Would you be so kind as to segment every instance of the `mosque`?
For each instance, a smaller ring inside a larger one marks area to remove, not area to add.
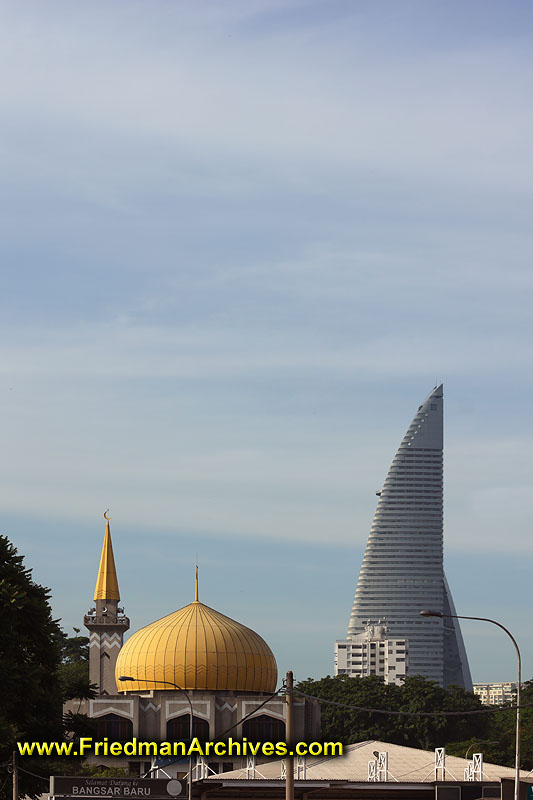
[[[94,605],[84,617],[84,624],[90,633],[89,681],[97,686],[97,696],[75,708],[96,721],[98,740],[121,741],[177,741],[189,739],[192,712],[192,733],[202,742],[218,738],[239,740],[246,736],[251,741],[279,741],[285,738],[286,705],[283,695],[276,694],[278,678],[276,660],[269,646],[258,633],[200,602],[197,575],[194,601],[135,632],[123,643],[131,623],[119,606],[120,596],[108,517],[94,596]],[[305,741],[318,739],[320,727],[320,708],[315,701],[305,698],[294,698],[295,739]],[[146,773],[150,768],[150,758],[90,756],[90,761],[104,765],[128,767],[131,775]],[[208,762],[209,771],[218,773],[239,769],[241,759],[212,757]],[[188,769],[184,761],[164,765],[165,773],[172,777],[182,777]]]

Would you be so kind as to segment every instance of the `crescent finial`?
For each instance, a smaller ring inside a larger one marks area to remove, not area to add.
[[[103,515],[106,520],[107,520],[111,519],[108,517],[109,509],[109,507],[104,513]]]

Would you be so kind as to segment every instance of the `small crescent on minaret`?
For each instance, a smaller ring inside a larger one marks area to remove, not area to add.
[[[103,515],[106,520],[107,520],[111,519],[107,516],[109,512],[109,507]]]

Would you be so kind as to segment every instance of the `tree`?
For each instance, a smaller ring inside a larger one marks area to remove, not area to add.
[[[481,735],[484,729],[484,723],[481,716],[446,717],[430,712],[465,710],[477,710],[481,708],[479,698],[459,687],[450,687],[447,691],[423,676],[407,677],[401,686],[386,684],[375,675],[357,679],[344,675],[316,680],[309,679],[297,684],[296,689],[305,693],[348,706],[356,706],[398,712],[410,712],[403,714],[380,714],[323,703],[321,708],[322,728],[322,739],[340,741],[347,744],[373,739],[427,749],[445,745],[459,737]],[[412,712],[420,712],[431,716],[417,716]]]
[[[80,636],[80,629],[74,628],[74,636],[63,635],[63,639],[59,669],[59,678],[64,702],[71,700],[79,700],[77,706],[63,714],[64,738],[70,740],[78,741],[82,737],[90,737],[96,734],[96,722],[80,711],[82,700],[94,698],[96,691],[96,686],[89,681],[89,639],[85,636]],[[81,767],[81,760],[77,759],[69,765],[71,772],[78,772]]]
[[[447,744],[468,737],[480,737],[487,738],[486,733],[492,715],[483,713],[474,715],[448,716],[444,718],[446,722],[443,731],[443,735]],[[458,686],[450,686],[446,692],[442,707],[442,711],[481,711],[483,707],[478,697]],[[499,761],[494,763],[503,763]]]
[[[482,752],[486,761],[514,767],[515,761],[516,710],[507,703],[508,709],[496,710],[484,716],[482,730],[476,735],[469,738],[458,739],[449,745],[448,750],[452,755],[464,756],[465,752]],[[521,693],[521,744],[520,765],[522,769],[533,770],[533,679],[522,684]]]
[[[0,676],[0,761],[6,762],[10,760],[17,741],[32,740],[51,741],[62,738],[62,691],[58,672],[64,636],[57,621],[53,619],[49,601],[49,590],[32,581],[31,570],[24,566],[24,561],[8,538],[0,535]],[[21,794],[37,795],[43,792],[43,783],[21,771],[19,786]],[[33,770],[28,758],[23,765],[31,771],[41,772],[38,762],[33,761]],[[4,785],[3,796],[9,796],[10,787]]]
[[[482,715],[446,716],[435,714],[435,716],[401,716],[398,722],[398,732],[403,738],[403,744],[424,749],[433,749],[440,746],[444,746],[460,737],[479,735],[483,732],[485,722]],[[399,709],[411,712],[435,712],[476,711],[481,709],[480,700],[473,694],[458,686],[452,686],[446,689],[420,675],[415,675],[406,678],[401,688],[401,701]]]
[[[89,699],[94,697],[96,686],[89,683],[89,639],[85,636],[80,636],[80,629],[74,627],[75,636],[68,636],[64,633],[61,651],[61,662],[59,668],[59,676],[62,690],[63,700],[67,701],[71,699]]]
[[[329,676],[318,680],[308,679],[297,684],[295,688],[299,691],[344,705],[354,705],[372,708],[390,709],[396,707],[399,688],[393,685],[386,685],[376,676],[369,676],[365,678],[353,678],[343,675],[333,678]],[[321,705],[321,735],[324,740],[339,741],[348,744],[369,739],[384,739],[390,735],[390,717],[344,708],[340,705],[326,704]]]

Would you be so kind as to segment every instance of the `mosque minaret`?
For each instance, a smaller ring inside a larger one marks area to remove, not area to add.
[[[246,737],[253,741],[280,741],[285,739],[286,702],[278,687],[278,672],[274,654],[263,638],[251,629],[199,601],[197,572],[194,601],[133,633],[124,644],[123,637],[130,624],[119,605],[120,595],[107,511],[106,527],[94,598],[95,605],[83,619],[90,632],[90,681],[98,687],[92,699],[72,702],[66,709],[85,713],[95,721],[97,740],[122,741],[186,741],[190,734],[192,709],[192,733],[202,741],[231,737],[236,740]],[[304,741],[316,740],[320,730],[320,707],[316,701],[302,697],[294,700],[295,738]],[[90,756],[89,761],[107,766],[128,768],[131,775],[147,773],[151,767],[150,760],[140,757]],[[240,758],[215,758],[206,765],[213,773],[241,767]],[[187,763],[177,760],[165,766],[165,773],[173,777],[182,777],[188,769]]]
[[[90,632],[89,641],[90,648],[89,665],[89,682],[97,687],[98,694],[116,694],[115,673],[115,666],[119,652],[123,644],[124,634],[130,627],[130,621],[124,614],[124,609],[119,607],[120,596],[110,531],[109,520],[105,511],[106,527],[94,596],[95,605],[84,618],[84,624]]]

